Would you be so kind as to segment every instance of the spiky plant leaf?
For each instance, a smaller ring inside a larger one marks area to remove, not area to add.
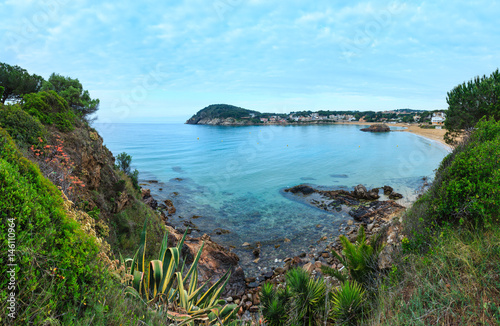
[[[365,298],[365,293],[360,284],[354,281],[346,281],[339,290],[336,291],[331,294],[332,309],[331,310],[331,317],[339,323],[343,325],[356,325],[357,321],[362,315]]]

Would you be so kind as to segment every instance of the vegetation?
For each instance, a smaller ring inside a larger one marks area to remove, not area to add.
[[[32,116],[21,108],[19,105],[7,105],[3,106],[0,106],[0,126],[5,129],[18,145],[25,148],[39,143],[39,139],[44,139],[47,135],[47,131],[45,127],[38,119]]]
[[[251,114],[260,115],[260,112],[254,111],[249,110],[234,106],[225,104],[214,104],[216,105],[211,105],[201,110],[188,120],[188,124],[189,123],[197,124],[201,119],[209,119],[222,118],[220,119],[231,118],[240,119],[244,117],[250,117]]]
[[[447,94],[447,102],[449,106],[445,123],[447,130],[446,138],[447,142],[452,143],[459,134],[464,131],[471,131],[478,122],[484,117],[494,118],[499,121],[500,117],[500,73],[498,69],[489,76],[476,77],[472,80],[457,86]]]
[[[384,246],[380,241],[380,236],[374,237],[371,241],[373,246],[367,243],[364,227],[360,226],[357,241],[353,244],[343,235],[339,236],[343,247],[342,255],[340,255],[332,249],[332,254],[346,267],[350,278],[355,281],[370,289],[374,286],[375,275],[378,271],[378,258]],[[346,276],[334,269],[325,266],[321,269],[325,274],[333,276],[343,283],[348,280]]]
[[[41,324],[56,316],[64,316],[70,311],[79,316],[84,312],[87,298],[102,279],[108,277],[96,258],[99,248],[95,241],[81,231],[78,223],[66,216],[59,190],[42,175],[36,165],[23,157],[6,131],[0,127],[0,215],[2,219],[0,238],[3,248],[11,248],[12,252],[2,251],[2,261],[16,264],[15,271],[17,286],[16,298],[18,305],[16,310],[18,322]],[[9,278],[2,276],[0,283],[0,304],[2,312],[6,311]],[[0,268],[1,275],[6,275],[9,268],[4,262]],[[7,228],[14,230],[8,232]]]
[[[322,320],[326,320],[325,312],[326,286],[323,278],[315,279],[306,271],[301,268],[297,268],[289,271],[286,275],[286,286],[279,288],[275,288],[269,283],[262,286],[261,295],[262,312],[265,319],[269,325],[282,325],[286,324],[297,325],[320,325]]]
[[[59,131],[65,132],[72,131],[76,122],[76,117],[73,112],[68,106],[67,102],[53,91],[41,91],[43,92],[28,94],[24,95],[22,102],[22,107],[26,112],[40,120],[45,125],[55,125]]]
[[[26,94],[38,92],[42,86],[43,78],[35,74],[31,75],[24,69],[18,66],[12,66],[8,64],[0,62],[0,88],[3,88],[3,93],[0,89],[0,101],[3,105],[7,101],[16,101],[22,98]]]
[[[132,182],[133,185],[135,189],[139,189],[140,188],[138,182],[139,171],[136,168],[132,173],[131,169],[131,165],[132,157],[125,152],[121,152],[116,158],[118,164],[117,165],[118,168],[131,178]]]
[[[49,78],[48,81],[43,83],[42,90],[49,91],[54,91],[67,101],[68,104],[79,117],[85,118],[95,113],[99,107],[99,99],[91,99],[88,91],[83,89],[83,87],[79,80],[53,73]]]
[[[180,254],[187,232],[175,247],[168,248],[168,233],[166,233],[162,242],[157,260],[152,260],[146,265],[145,255],[147,222],[146,220],[141,236],[141,243],[133,259],[121,260],[124,265],[131,261],[130,267],[125,269],[125,279],[129,279],[128,293],[165,314],[173,321],[181,323],[179,325],[200,323],[212,325],[227,325],[235,317],[238,305],[225,305],[224,300],[220,300],[220,296],[224,289],[230,277],[229,271],[208,289],[204,291],[206,283],[198,288],[198,278],[197,265],[202,253],[204,243],[200,248],[188,271],[183,275],[185,265],[180,263]]]

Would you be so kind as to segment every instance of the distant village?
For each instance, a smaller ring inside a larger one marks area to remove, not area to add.
[[[355,121],[366,122],[404,123],[421,123],[438,126],[443,125],[446,118],[446,114],[440,111],[432,112],[426,111],[400,110],[395,111],[367,112],[354,112],[350,114],[323,114],[319,112],[304,113],[304,112],[299,113],[293,112],[289,114],[267,114],[257,115],[252,113],[249,117],[243,117],[243,119],[259,119],[260,122],[266,124],[277,124],[308,122],[320,121],[329,122],[351,122]]]

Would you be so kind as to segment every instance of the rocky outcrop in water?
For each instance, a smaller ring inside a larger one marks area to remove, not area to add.
[[[316,189],[311,186],[302,184],[284,190],[285,193],[290,193],[296,196],[294,198],[307,204],[326,211],[339,211],[343,205],[352,208],[349,213],[357,220],[365,220],[369,217],[375,214],[392,214],[396,211],[404,210],[404,207],[392,201],[376,201],[380,198],[379,193],[379,188],[374,188],[368,191],[364,185],[357,185],[352,192],[344,190],[324,190]],[[398,199],[404,197],[400,194],[394,192],[392,188],[388,186],[384,186],[384,193],[390,189],[390,196]]]
[[[388,132],[390,131],[390,127],[384,124],[373,124],[375,125],[371,125],[367,128],[360,129],[361,131],[368,132]]]

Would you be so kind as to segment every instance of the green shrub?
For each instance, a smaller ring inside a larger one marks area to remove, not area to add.
[[[2,248],[9,248],[8,227],[15,223],[15,256],[12,262],[16,264],[16,278],[17,318],[14,322],[6,315],[6,302],[9,279],[5,277],[0,278],[0,320],[23,324],[43,324],[48,320],[60,318],[70,311],[77,316],[89,308],[88,298],[92,297],[96,291],[94,285],[107,276],[97,259],[98,247],[94,239],[83,233],[78,223],[66,216],[60,191],[41,174],[37,166],[22,156],[6,131],[0,127],[0,242]],[[0,267],[0,275],[7,275],[8,266],[4,263]],[[2,262],[7,262],[9,258],[7,251],[1,250]]]
[[[326,286],[322,278],[314,279],[308,272],[301,268],[297,268],[287,272],[286,277],[286,284],[284,289],[276,289],[270,284],[264,285],[261,290],[261,296],[262,312],[265,320],[271,325],[281,325],[285,324],[298,325],[320,325],[323,320],[326,320],[325,306],[326,292]]]
[[[454,153],[444,159],[437,173],[440,175],[441,182],[433,192],[432,203],[429,208],[431,212],[430,217],[439,223],[466,224],[473,227],[492,227],[500,222],[500,212],[498,204],[500,199],[500,122],[482,119],[477,125],[468,142],[456,149]]]
[[[337,324],[344,325],[357,325],[358,321],[363,316],[363,309],[365,301],[365,292],[360,284],[355,281],[347,281],[342,284],[340,288],[331,293],[332,308],[330,312],[331,318],[336,321]]]
[[[67,102],[54,91],[46,91],[37,93],[23,95],[22,108],[31,115],[39,119],[44,125],[55,125],[60,131],[65,132],[72,131],[76,122],[76,116],[71,108],[69,107]]]
[[[332,253],[346,268],[351,278],[366,287],[371,288],[374,284],[375,275],[378,270],[378,259],[383,247],[379,240],[380,240],[380,236],[373,237],[371,241],[372,245],[367,243],[364,227],[360,226],[357,240],[355,244],[353,244],[343,235],[340,236],[340,240],[343,246],[342,255],[337,254],[333,249]],[[322,269],[323,273],[336,277],[340,282],[347,282],[347,277],[335,269],[323,265]]]
[[[37,118],[33,117],[22,109],[17,105],[6,105],[1,107],[0,108],[0,127],[4,128],[16,142],[19,145],[23,147],[29,147],[29,145],[34,145],[39,143],[39,138],[45,140],[47,132],[44,126],[39,122]]]

